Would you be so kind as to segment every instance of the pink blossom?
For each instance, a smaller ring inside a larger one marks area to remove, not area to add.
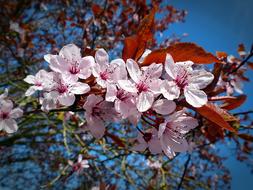
[[[137,151],[144,151],[148,148],[152,154],[158,154],[162,152],[161,146],[160,144],[160,140],[158,138],[158,133],[156,129],[152,128],[143,134],[139,133],[137,139],[139,143],[133,147],[132,146],[132,150]]]
[[[15,120],[23,115],[23,111],[19,108],[14,108],[13,110],[13,105],[12,101],[8,100],[3,100],[3,99],[1,100],[0,107],[0,130],[4,130],[8,133],[12,133],[16,132],[18,128],[17,124]]]
[[[85,168],[89,168],[88,160],[83,160],[83,158],[81,154],[79,154],[78,157],[78,159],[76,163],[72,162],[74,161],[68,160],[68,164],[72,167],[73,171],[78,173],[79,175],[83,170]]]
[[[135,103],[136,96],[134,93],[130,93],[122,89],[117,88],[116,86],[110,85],[107,89],[108,93],[106,95],[106,100],[112,102],[114,102],[114,106],[116,111],[121,114],[122,118],[124,119],[130,116],[130,115],[137,114],[138,110],[136,108],[136,101]]]
[[[132,80],[119,80],[118,83],[120,87],[126,91],[133,93],[137,93],[137,108],[140,112],[144,112],[151,108],[152,105],[154,101],[155,95],[159,94],[160,92],[160,86],[162,81],[158,78],[161,76],[162,72],[162,66],[163,65],[154,63],[149,66],[145,67],[142,67],[141,70],[135,61],[131,59],[128,59],[126,64],[128,72]]]
[[[174,101],[165,99],[159,99],[157,100],[153,103],[152,108],[156,113],[163,115],[167,115],[171,113],[176,109],[176,105]]]
[[[110,85],[114,84],[120,79],[126,79],[127,77],[127,73],[125,67],[125,62],[121,59],[116,59],[112,60],[109,64],[109,56],[105,50],[103,49],[99,49],[96,51],[95,58],[96,62],[94,67],[92,69],[92,74],[96,77],[96,81],[101,87],[106,88]]]
[[[185,134],[198,125],[198,121],[195,119],[191,117],[186,115],[183,110],[176,112],[166,118],[165,122],[161,124],[160,123],[158,135],[163,152],[170,158],[172,158],[175,156],[175,152],[184,152],[188,150],[189,146],[184,136]]]
[[[78,94],[76,95],[84,94],[90,91],[90,88],[88,84],[75,81],[72,77],[69,77],[65,76],[65,77],[58,73],[54,73],[53,84],[53,86],[51,90],[47,96],[48,96],[48,99],[57,99],[57,100],[60,104],[66,106],[72,106],[75,100],[75,95]]]
[[[73,44],[69,44],[65,46],[60,50],[59,55],[55,55],[49,54],[45,55],[44,58],[46,61],[50,63],[49,66],[53,71],[58,72],[71,77],[72,77],[74,81],[75,79],[77,82],[78,78],[84,79],[88,78],[91,74],[91,68],[94,64],[94,58],[91,56],[81,57],[80,48]]]
[[[33,84],[33,86],[29,87],[25,94],[27,96],[31,96],[34,92],[38,90],[40,91],[44,89],[44,90],[50,88],[52,84],[53,78],[53,74],[52,72],[48,72],[44,70],[40,70],[35,76],[31,75],[29,75],[23,80],[26,82],[30,84]]]
[[[83,107],[85,110],[85,117],[87,122],[86,126],[93,136],[98,139],[102,137],[104,135],[105,131],[105,123],[108,122],[116,121],[118,116],[116,112],[113,107],[113,104],[105,101],[103,99],[101,96],[97,96],[93,94],[92,94],[88,96],[86,101]]]
[[[193,70],[192,68],[193,62],[189,61],[182,62],[178,62],[174,63],[174,61],[172,57],[168,54],[167,53],[165,64],[165,69],[170,79],[164,81],[161,89],[163,96],[169,100],[177,99],[180,95],[180,92],[183,91],[185,97],[187,102],[193,106],[196,107],[200,107],[207,103],[207,96],[204,91],[200,90],[204,88],[212,81],[214,77],[212,73],[208,72],[203,69],[199,70]]]

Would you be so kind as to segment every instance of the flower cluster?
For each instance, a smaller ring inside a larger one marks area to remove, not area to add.
[[[180,152],[188,150],[188,144],[184,136],[188,131],[198,125],[197,120],[187,115],[184,110],[176,111],[176,103],[172,100],[185,98],[188,103],[194,107],[200,107],[207,103],[207,95],[201,89],[205,88],[213,79],[213,75],[203,69],[199,70],[193,69],[193,62],[189,61],[174,63],[173,58],[167,54],[165,63],[154,63],[148,66],[141,67],[136,61],[129,59],[125,62],[124,60],[120,59],[109,60],[109,56],[104,49],[98,49],[93,57],[91,56],[81,57],[80,49],[73,44],[65,45],[60,51],[58,56],[49,54],[44,56],[52,71],[48,72],[44,70],[40,70],[35,76],[29,75],[23,80],[33,85],[27,90],[26,95],[30,96],[36,91],[42,91],[40,101],[42,110],[47,111],[63,106],[70,106],[74,104],[76,99],[76,95],[81,95],[86,100],[83,106],[86,121],[85,125],[86,129],[90,131],[93,136],[99,139],[104,135],[107,123],[119,121],[123,119],[128,119],[133,125],[137,125],[140,120],[147,117],[154,122],[153,128],[141,131],[137,139],[141,143],[133,147],[133,150],[144,150],[148,147],[151,152],[155,154],[163,152],[170,158],[174,156],[176,152]],[[149,51],[143,54],[139,61],[141,63]],[[92,89],[98,89],[94,92]]]
[[[23,111],[19,108],[13,108],[13,102],[9,99],[7,98],[8,94],[8,90],[6,89],[4,93],[0,95],[0,130],[4,130],[8,133],[12,133],[16,132],[18,128],[17,124],[15,120],[23,115]]]

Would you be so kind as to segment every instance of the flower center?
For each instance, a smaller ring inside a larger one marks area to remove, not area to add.
[[[109,73],[106,71],[102,72],[100,74],[101,79],[104,80],[110,79],[109,78]]]
[[[188,74],[186,70],[184,70],[180,72],[177,74],[177,76],[175,80],[175,82],[179,88],[184,89],[188,84]]]
[[[73,63],[69,70],[70,73],[73,74],[77,74],[81,71],[80,70],[77,63],[74,64]]]
[[[57,89],[60,94],[64,93],[68,91],[68,87],[66,85],[62,84],[61,83],[58,87],[58,89]]]
[[[35,86],[39,87],[42,86],[42,83],[38,81],[36,81],[35,84]]]
[[[136,87],[139,93],[143,92],[147,92],[148,90],[148,85],[146,83],[142,82],[138,83]]]
[[[3,112],[0,113],[0,118],[4,120],[5,119],[9,118],[9,113]]]
[[[124,101],[128,99],[129,98],[128,93],[125,93],[125,91],[121,89],[119,91],[118,89],[116,96],[119,100]]]
[[[152,137],[152,133],[144,133],[143,138],[146,142],[149,142],[150,141]]]

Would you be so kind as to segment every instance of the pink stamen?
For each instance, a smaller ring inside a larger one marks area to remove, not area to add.
[[[136,87],[139,93],[143,92],[147,92],[148,90],[148,85],[143,82],[139,82],[141,83],[138,83]]]

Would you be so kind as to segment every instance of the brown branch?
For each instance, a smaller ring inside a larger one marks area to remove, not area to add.
[[[181,178],[180,182],[177,188],[177,190],[180,190],[183,182],[184,180],[185,175],[188,168],[189,163],[191,159],[191,155],[189,153],[188,158],[184,165],[184,169],[183,174]]]
[[[233,73],[237,71],[237,69],[238,71],[240,67],[241,67],[248,62],[248,61],[253,55],[253,44],[252,44],[250,52],[248,56],[234,69],[230,72],[229,71],[228,75]]]

